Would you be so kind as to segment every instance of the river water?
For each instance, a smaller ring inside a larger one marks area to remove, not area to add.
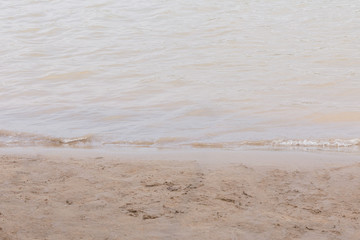
[[[64,0],[16,0],[0,2],[0,146],[22,146],[45,145],[89,147],[94,146],[182,147],[237,148],[297,148],[360,152],[360,3],[354,0],[343,1],[255,0],[195,0],[146,0],[141,1],[105,0],[74,1]]]

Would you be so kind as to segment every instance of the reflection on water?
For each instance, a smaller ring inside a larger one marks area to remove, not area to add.
[[[357,50],[360,46],[360,2],[352,0],[340,3],[325,1],[222,1],[204,0],[196,1],[114,1],[108,0],[86,1],[24,1],[4,1],[0,3],[0,57],[0,130],[11,134],[0,134],[0,145],[21,144],[33,141],[46,146],[44,138],[55,139],[51,144],[70,145],[71,141],[88,144],[88,137],[102,144],[151,146],[184,145],[192,147],[236,147],[261,142],[268,146],[281,146],[275,141],[292,142],[292,146],[311,145],[311,140],[320,146],[338,146],[358,139],[360,135],[359,95],[360,91],[360,58]],[[33,136],[23,138],[23,132]]]

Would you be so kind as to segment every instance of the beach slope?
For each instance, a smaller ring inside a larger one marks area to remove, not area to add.
[[[17,154],[3,153],[0,157],[0,239],[125,239],[270,239],[360,239],[360,161],[330,161],[322,160],[321,154],[311,157],[320,159],[317,164],[304,163],[296,165],[289,161],[273,162],[258,156],[258,161],[251,161],[245,156],[232,154],[232,161],[205,161],[211,154],[168,155],[164,154],[140,155],[135,154],[106,156],[102,154],[41,154],[37,153]],[[217,154],[221,158],[227,154]],[[304,153],[300,158],[307,157]],[[175,157],[184,159],[180,161]]]

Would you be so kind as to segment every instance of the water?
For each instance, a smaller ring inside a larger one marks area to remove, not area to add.
[[[346,1],[232,0],[217,1],[209,0],[192,1],[184,0],[165,1],[161,0],[131,1],[114,0],[62,1],[15,0],[0,2],[0,146],[23,146],[44,145],[89,147],[94,146],[184,147],[237,148],[313,148],[323,150],[360,151],[360,54],[360,2],[353,0]]]

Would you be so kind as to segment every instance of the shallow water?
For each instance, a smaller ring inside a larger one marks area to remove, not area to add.
[[[262,148],[312,148],[324,150],[360,151],[360,55],[360,1],[354,1],[264,1],[205,0],[196,1],[109,1],[105,0],[81,1],[55,1],[18,0],[0,3],[0,146],[38,145],[73,146],[134,146],[159,147]]]

